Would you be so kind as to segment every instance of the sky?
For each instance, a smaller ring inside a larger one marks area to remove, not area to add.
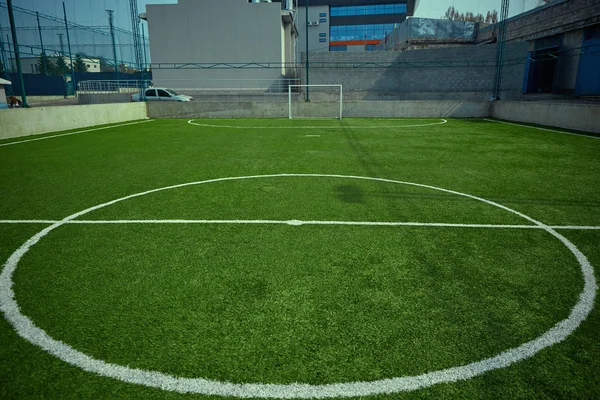
[[[107,13],[103,10],[110,9],[115,10],[115,24],[125,29],[130,29],[129,2],[125,0],[64,0],[67,11],[68,19],[74,18],[77,23],[84,25],[94,25],[98,26],[107,25]],[[438,18],[442,16],[449,6],[453,6],[461,12],[467,12],[480,13],[484,15],[489,11],[496,10],[500,11],[501,0],[420,0],[420,4],[415,13],[416,17]],[[62,0],[13,0],[13,5],[57,16],[62,17]],[[536,0],[511,0],[511,5],[508,16],[512,16],[531,9],[535,6]],[[178,0],[138,0],[138,7],[140,12],[144,12],[147,4],[157,4],[176,3]],[[377,0],[372,1],[375,5]]]

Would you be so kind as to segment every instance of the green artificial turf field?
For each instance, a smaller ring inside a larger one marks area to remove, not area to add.
[[[229,120],[153,120],[85,132],[75,131],[0,141],[0,258],[4,266],[0,284],[0,398],[115,399],[193,399],[249,397],[318,397],[353,396],[370,399],[465,398],[600,398],[600,314],[595,305],[597,270],[600,265],[600,140],[596,138],[482,120],[396,119],[294,120]]]

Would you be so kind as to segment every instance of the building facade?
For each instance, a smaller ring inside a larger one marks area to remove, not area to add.
[[[256,82],[256,87],[263,87],[287,75],[295,60],[297,31],[294,25],[294,15],[287,2],[258,2],[243,0],[179,0],[178,4],[148,4],[146,15],[141,17],[147,19],[154,81],[155,86],[165,86],[176,89],[205,88],[213,86],[217,88],[242,86],[249,89],[252,80]]]
[[[308,29],[308,51],[366,51],[375,50],[377,45],[400,23],[413,14],[418,5],[419,0],[297,0],[297,25],[299,33],[299,48],[301,52],[306,52],[306,34]],[[306,21],[306,5],[308,1],[308,25]]]

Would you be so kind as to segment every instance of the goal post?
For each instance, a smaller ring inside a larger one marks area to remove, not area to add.
[[[343,90],[342,85],[314,84],[305,85],[301,84],[290,84],[288,87],[288,111],[289,119],[298,118],[333,118],[342,119],[343,111]],[[299,96],[296,95],[309,90],[314,100],[311,101],[294,102],[294,98]],[[304,111],[306,115],[302,116],[298,115],[300,110]]]

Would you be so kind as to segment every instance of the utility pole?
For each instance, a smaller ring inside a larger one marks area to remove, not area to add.
[[[36,11],[36,16],[40,41],[42,52],[42,57],[44,70],[44,74],[49,74],[47,64],[47,59],[44,48],[43,39],[42,35],[40,22],[39,17],[39,12]]]
[[[13,45],[17,67],[17,69],[19,76],[21,91],[22,101],[22,105],[25,109],[28,107],[23,77],[22,68],[19,51],[19,47],[17,37],[12,4],[12,0],[7,0],[7,5],[11,30],[13,41]]]
[[[119,79],[119,72],[117,60],[117,54],[115,41],[114,30],[114,10],[106,10],[108,14],[109,23],[111,40],[112,41],[113,55],[115,68],[116,78],[117,82]]]
[[[64,34],[63,33],[59,33],[57,34],[59,37],[59,41],[60,47],[61,57],[64,56],[65,52],[64,49],[64,45],[63,38]]]

